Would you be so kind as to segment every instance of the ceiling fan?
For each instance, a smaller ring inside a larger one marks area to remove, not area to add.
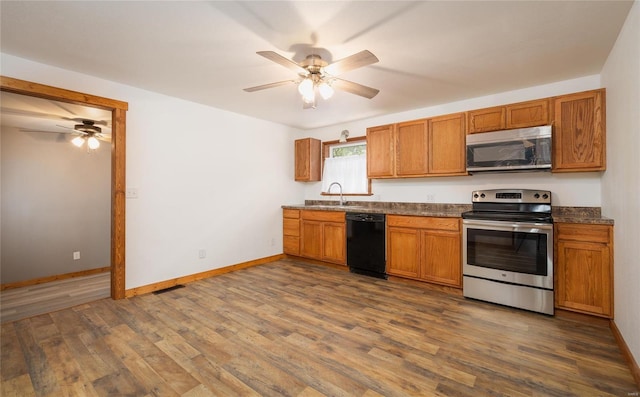
[[[378,62],[378,58],[367,49],[360,52],[337,61],[330,64],[323,60],[320,55],[314,54],[308,55],[302,62],[297,63],[272,51],[259,51],[257,54],[294,71],[299,75],[297,79],[281,81],[243,89],[244,91],[251,92],[293,83],[298,85],[298,90],[303,100],[303,108],[316,108],[316,91],[326,100],[334,94],[334,88],[370,99],[376,96],[380,90],[336,77],[342,73]]]
[[[100,146],[99,140],[110,142],[111,138],[110,136],[102,133],[102,129],[95,124],[101,122],[85,119],[81,119],[82,124],[76,124],[73,128],[60,125],[56,125],[58,127],[70,130],[68,133],[79,135],[70,141],[77,147],[82,147],[86,140],[88,148],[94,150]]]

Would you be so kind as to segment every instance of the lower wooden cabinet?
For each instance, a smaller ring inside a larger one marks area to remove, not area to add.
[[[346,264],[346,227],[345,212],[331,211],[324,211],[302,210],[300,214],[300,249],[299,256],[343,265]]]
[[[420,231],[417,229],[402,227],[395,227],[388,224],[387,235],[387,273],[393,275],[412,278],[419,278],[420,274]],[[387,222],[393,223],[392,216],[387,216]]]
[[[436,283],[460,288],[462,284],[461,273],[461,230],[459,218],[447,218],[387,215],[387,274]]]
[[[429,231],[421,231],[421,271],[420,278],[431,282],[458,287],[461,287],[461,241],[460,232],[440,231],[431,230]]]
[[[613,317],[613,254],[612,250],[613,232],[613,226],[607,225],[556,223],[555,228],[555,275],[556,279],[555,298],[555,304],[558,308],[611,318]]]
[[[300,210],[284,209],[283,212],[283,252],[286,254],[298,256],[300,255],[300,214]]]

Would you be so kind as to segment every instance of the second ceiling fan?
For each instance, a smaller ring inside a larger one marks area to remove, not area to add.
[[[334,88],[370,99],[376,96],[380,90],[336,77],[348,71],[378,62],[378,58],[367,49],[337,61],[330,64],[323,60],[320,55],[314,54],[308,55],[302,62],[297,63],[272,51],[259,51],[257,54],[292,70],[298,74],[298,78],[261,85],[244,89],[244,91],[251,92],[293,83],[298,85],[298,90],[302,96],[304,108],[316,108],[316,91],[326,100],[333,95]]]

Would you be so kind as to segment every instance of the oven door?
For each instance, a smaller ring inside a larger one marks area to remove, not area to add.
[[[463,275],[509,283],[553,290],[553,224],[463,219]]]

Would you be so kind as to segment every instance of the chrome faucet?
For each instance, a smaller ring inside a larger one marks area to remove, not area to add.
[[[330,193],[333,185],[337,185],[339,187],[340,191],[340,204],[341,206],[345,205],[345,203],[343,199],[343,195],[342,188],[341,184],[337,182],[334,182],[330,184],[328,188],[327,193]]]

